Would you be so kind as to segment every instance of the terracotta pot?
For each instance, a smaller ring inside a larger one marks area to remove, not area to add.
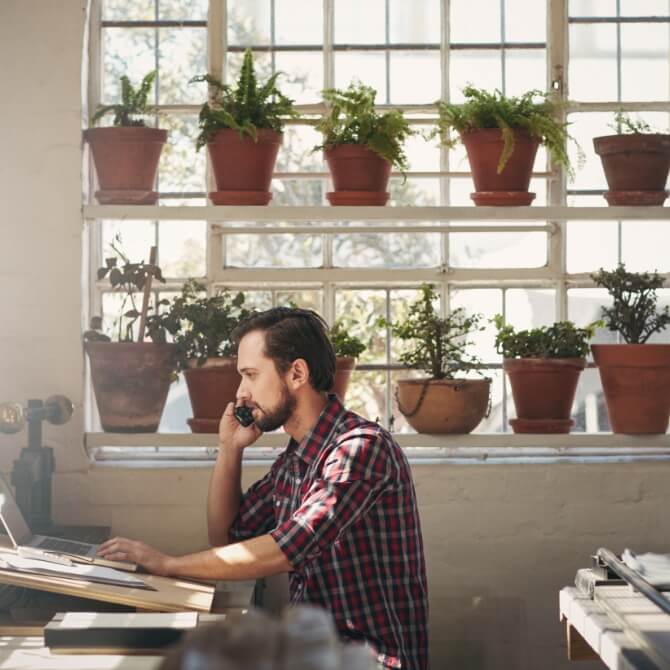
[[[415,430],[420,433],[436,434],[455,433],[459,434],[471,432],[480,422],[488,410],[491,379],[469,379],[445,380],[423,379],[407,379],[398,381],[396,396],[399,410]]]
[[[228,403],[235,401],[236,392],[241,382],[241,377],[237,371],[237,358],[209,358],[203,367],[198,367],[194,360],[192,366],[184,372],[194,417],[187,421],[193,433],[214,433],[218,432],[219,421]]]
[[[346,393],[352,373],[356,366],[356,359],[352,357],[337,356],[336,359],[336,368],[333,387],[331,392],[335,393],[339,398],[341,402],[345,402]]]
[[[604,195],[610,205],[662,205],[667,195],[666,184],[670,167],[670,134],[630,134],[612,135],[593,138],[594,149],[601,159],[609,190]]]
[[[103,127],[84,130],[84,137],[90,146],[100,187],[95,196],[100,204],[156,204],[158,195],[154,188],[159,160],[163,146],[167,139],[167,130],[142,127]]]
[[[107,432],[140,433],[153,432],[157,430],[167,397],[173,372],[175,368],[175,344],[165,344],[122,342],[85,342],[85,349],[89,356],[92,381],[102,428]]]
[[[557,359],[541,358],[504,359],[503,367],[509,378],[518,420],[510,420],[514,432],[534,433],[551,432],[569,433],[573,422],[570,415],[580,374],[585,366],[585,360],[578,358]]]
[[[270,190],[271,181],[278,152],[283,137],[282,133],[267,129],[258,129],[256,141],[248,136],[241,137],[238,131],[231,129],[223,129],[215,133],[207,145],[217,189],[209,194],[213,203],[219,205],[267,205],[272,197]]]
[[[501,174],[497,174],[497,168],[504,145],[501,131],[496,128],[486,128],[461,133],[461,139],[466,149],[476,190],[471,196],[476,205],[503,206],[515,206],[530,205],[536,194],[528,192],[533,167],[539,143],[537,139],[531,137],[526,131],[514,129],[514,149]]]
[[[332,205],[385,205],[389,196],[387,190],[391,167],[390,162],[380,156],[364,145],[344,144],[323,150],[333,182],[335,192],[327,193],[327,198]]]
[[[602,344],[591,346],[595,362],[598,367],[607,406],[610,424],[614,433],[641,434],[662,434],[666,433],[670,416],[670,344]]]

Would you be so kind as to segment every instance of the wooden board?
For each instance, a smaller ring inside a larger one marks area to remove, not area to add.
[[[146,574],[136,574],[156,591],[88,582],[81,580],[18,572],[0,568],[0,583],[46,591],[95,600],[120,604],[152,611],[162,611],[166,612],[192,610],[203,612],[210,612],[214,594],[214,587],[204,584]]]

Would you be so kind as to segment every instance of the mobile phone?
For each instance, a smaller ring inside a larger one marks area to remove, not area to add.
[[[251,409],[246,406],[243,405],[234,407],[234,414],[237,420],[243,427],[247,427],[251,425],[254,421],[253,415]]]

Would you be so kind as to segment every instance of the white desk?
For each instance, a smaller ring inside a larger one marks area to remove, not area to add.
[[[610,670],[670,670],[670,617],[639,593],[634,593],[629,586],[596,586],[593,600],[574,587],[563,588],[560,592],[560,617],[567,622],[568,657],[573,660],[601,659]]]

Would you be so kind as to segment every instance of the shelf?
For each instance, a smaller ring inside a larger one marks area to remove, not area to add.
[[[616,221],[621,220],[670,221],[670,207],[473,207],[334,207],[230,206],[181,206],[87,205],[82,208],[85,220],[105,219],[124,220],[205,220],[216,222],[270,222],[285,221],[300,222],[323,221],[401,221],[432,222],[439,221],[460,222],[579,221]]]

